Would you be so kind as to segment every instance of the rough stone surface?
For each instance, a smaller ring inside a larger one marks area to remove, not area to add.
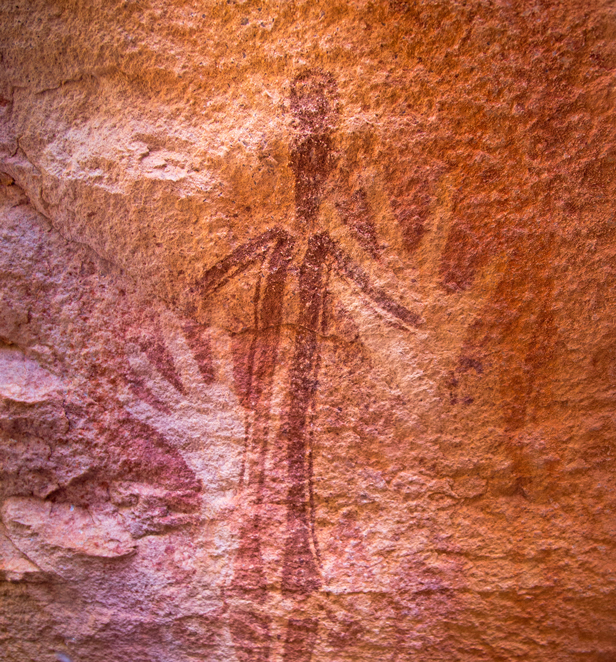
[[[243,662],[448,661],[608,662],[616,660],[616,327],[614,316],[616,201],[616,10],[610,0],[470,0],[410,1],[6,0],[0,25],[0,657],[8,662]]]

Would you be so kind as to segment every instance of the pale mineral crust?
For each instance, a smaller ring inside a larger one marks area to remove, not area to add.
[[[614,298],[616,210],[616,7],[611,0],[257,1],[247,0],[4,0],[0,20],[0,658],[7,662],[611,662],[616,659],[616,330]]]

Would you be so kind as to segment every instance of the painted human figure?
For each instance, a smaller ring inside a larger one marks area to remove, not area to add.
[[[353,285],[380,313],[399,326],[411,328],[420,324],[419,316],[397,303],[382,290],[373,285],[363,269],[346,254],[328,232],[318,227],[319,209],[333,165],[332,148],[337,115],[335,82],[332,76],[324,72],[305,71],[295,78],[291,92],[291,106],[295,123],[296,135],[291,151],[291,167],[294,174],[297,237],[280,228],[271,229],[240,247],[206,271],[195,288],[199,296],[207,297],[252,265],[261,264],[254,300],[254,333],[245,368],[239,377],[245,405],[251,413],[242,482],[242,495],[246,516],[239,532],[239,542],[229,594],[236,596],[235,606],[229,609],[230,627],[238,659],[242,662],[265,662],[270,656],[270,619],[267,613],[268,586],[262,555],[263,516],[267,508],[265,464],[274,431],[270,429],[272,392],[281,336],[284,291],[295,263],[299,268],[299,310],[282,419],[273,447],[286,449],[286,524],[280,583],[281,592],[300,601],[321,588],[319,554],[313,519],[312,467],[309,417],[317,392],[320,357],[319,338],[327,331],[329,294],[328,277],[333,272]],[[286,662],[310,661],[318,625],[314,619],[298,617],[288,619],[284,658]],[[350,225],[358,241],[363,244],[373,231],[366,219],[356,218]],[[251,604],[261,605],[257,611]]]

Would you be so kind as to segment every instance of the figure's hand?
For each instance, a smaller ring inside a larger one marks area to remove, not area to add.
[[[212,357],[217,379],[204,378],[195,357],[196,348],[188,343],[180,320],[168,312],[161,321],[165,356],[154,356],[135,344],[129,347],[128,354],[131,371],[141,388],[135,389],[127,386],[120,395],[121,402],[128,413],[160,434],[169,444],[177,449],[202,483],[204,513],[205,517],[215,517],[230,499],[238,482],[244,434],[243,411],[237,398],[231,387],[231,377],[225,378],[225,362]],[[213,337],[212,348],[219,348],[226,343],[224,338]]]

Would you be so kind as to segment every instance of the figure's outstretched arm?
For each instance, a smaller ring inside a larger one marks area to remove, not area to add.
[[[362,293],[375,304],[378,309],[405,326],[414,328],[420,326],[423,322],[421,316],[398,303],[387,294],[384,290],[373,285],[365,271],[358,265],[341,249],[335,241],[330,238],[329,253],[333,256],[337,271],[359,288]]]
[[[266,231],[254,239],[242,245],[211,267],[198,279],[193,288],[204,296],[209,295],[246,269],[254,262],[265,255],[275,244],[279,245],[288,243],[290,237],[287,232],[277,227]]]

